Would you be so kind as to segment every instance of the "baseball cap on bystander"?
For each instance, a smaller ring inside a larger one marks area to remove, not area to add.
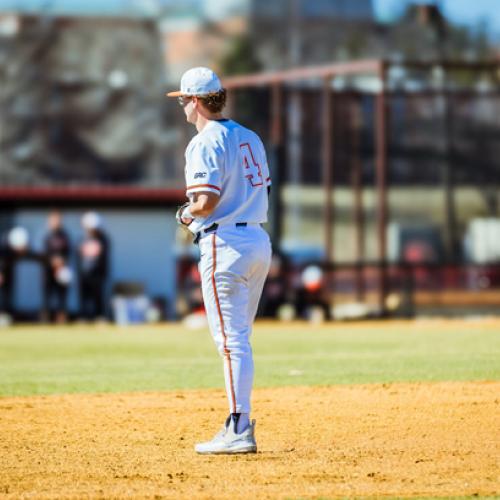
[[[102,224],[101,217],[95,212],[86,212],[83,216],[81,220],[82,225],[85,229],[92,230],[98,229],[101,225]]]
[[[201,96],[218,93],[223,89],[221,82],[217,75],[211,69],[204,67],[195,67],[185,72],[182,77],[181,80],[180,90],[167,93],[166,95],[170,97],[191,96]]]

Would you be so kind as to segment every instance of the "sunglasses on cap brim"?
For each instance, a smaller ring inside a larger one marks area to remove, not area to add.
[[[191,101],[193,96],[178,96],[177,99],[178,104],[182,107],[184,107]]]

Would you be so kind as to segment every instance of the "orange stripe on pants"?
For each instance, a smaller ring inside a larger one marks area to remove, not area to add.
[[[227,347],[227,338],[225,333],[224,322],[217,292],[215,277],[216,265],[216,235],[215,232],[212,236],[212,253],[213,261],[212,272],[211,276],[214,294],[220,322],[221,326],[221,331],[223,338],[223,346],[224,354],[227,360],[229,369],[229,374],[230,388],[232,404],[232,413],[236,412],[236,401],[233,380],[232,367],[231,362],[230,351]]]

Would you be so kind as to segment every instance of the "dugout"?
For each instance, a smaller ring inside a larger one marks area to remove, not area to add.
[[[10,227],[21,226],[28,230],[30,237],[29,250],[36,255],[41,255],[43,239],[46,232],[46,222],[49,212],[56,209],[62,212],[65,227],[72,243],[70,266],[76,268],[76,247],[82,239],[81,217],[87,210],[97,211],[102,217],[103,227],[110,240],[110,274],[108,282],[108,298],[116,282],[135,282],[143,284],[147,297],[163,301],[167,304],[166,314],[169,319],[175,317],[175,305],[177,290],[176,272],[177,262],[175,239],[177,229],[175,221],[175,208],[184,197],[183,190],[122,188],[12,188],[1,187],[0,192],[0,234],[5,235]],[[40,262],[36,259],[23,259],[16,267],[16,284],[13,300],[17,316],[21,318],[36,318],[35,312],[41,310],[43,281]],[[78,284],[75,277],[69,289],[69,309],[72,316],[78,312]]]
[[[228,78],[224,82],[229,91],[235,117],[254,128],[264,137],[271,155],[274,190],[272,230],[276,244],[299,248],[304,241],[316,249],[315,263],[323,266],[332,304],[365,303],[375,315],[385,315],[393,311],[439,313],[496,312],[500,306],[500,244],[497,238],[500,215],[500,171],[498,162],[500,123],[500,64],[496,61],[404,61],[366,60]]]

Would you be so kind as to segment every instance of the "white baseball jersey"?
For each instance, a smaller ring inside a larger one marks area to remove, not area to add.
[[[214,222],[223,225],[241,222],[252,223],[267,223],[268,198],[267,189],[271,182],[265,151],[261,140],[254,132],[229,119],[211,120],[191,141],[186,150],[186,164],[185,171],[187,196],[191,198],[194,193],[208,191],[220,195],[220,200],[212,214],[204,218],[197,218],[189,225],[189,229],[194,233],[211,226]]]
[[[230,412],[250,414],[254,367],[250,339],[253,323],[271,261],[271,245],[269,237],[260,224],[267,222],[268,198],[267,187],[271,182],[264,147],[257,134],[233,121],[225,119],[210,122],[191,140],[186,151],[186,193],[191,198],[195,193],[207,191],[218,194],[220,198],[213,212],[206,218],[196,218],[188,227],[194,233],[201,231],[199,239],[200,259],[199,268],[202,280],[202,289],[208,321],[216,346],[224,361],[224,374]],[[216,223],[218,228],[208,232],[203,231]]]

